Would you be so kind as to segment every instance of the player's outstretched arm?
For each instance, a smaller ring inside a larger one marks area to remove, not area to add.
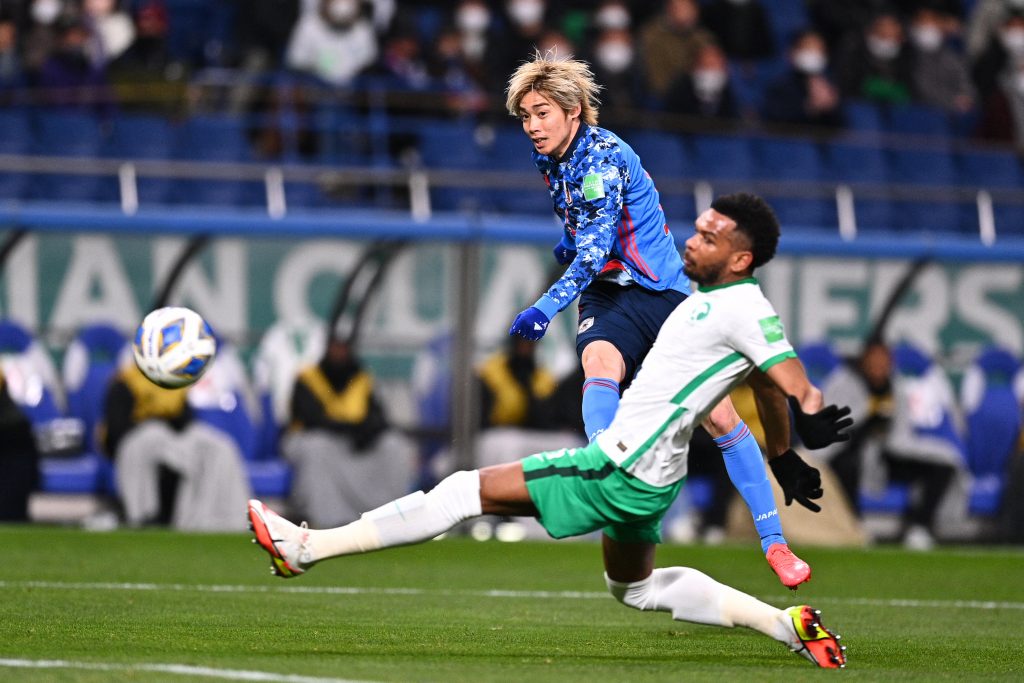
[[[796,358],[790,358],[768,369],[767,375],[786,395],[793,414],[794,427],[806,447],[812,449],[822,448],[834,442],[848,440],[850,436],[847,430],[853,423],[849,407],[825,406],[821,392],[809,382],[802,364]]]

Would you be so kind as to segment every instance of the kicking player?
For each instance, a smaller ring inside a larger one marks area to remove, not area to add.
[[[811,385],[772,307],[753,278],[754,269],[773,258],[780,230],[772,210],[758,196],[738,194],[718,198],[696,221],[696,233],[687,241],[684,262],[687,272],[701,287],[671,313],[609,427],[586,447],[534,454],[518,462],[451,474],[428,493],[417,492],[366,513],[356,522],[335,529],[313,530],[292,524],[255,499],[249,503],[249,516],[257,541],[271,556],[274,572],[290,578],[329,558],[427,541],[470,518],[485,514],[535,516],[553,538],[562,538],[602,530],[605,577],[610,593],[623,604],[640,610],[669,612],[674,619],[730,627],[747,626],[781,642],[820,667],[844,667],[846,658],[837,636],[821,625],[818,612],[806,604],[780,610],[687,567],[655,568],[655,550],[660,538],[660,522],[682,485],[687,471],[687,447],[693,430],[729,391],[753,373],[764,373],[788,398],[797,432],[808,445],[820,447],[849,437],[842,431],[851,425],[848,408],[822,407],[822,393]]]
[[[508,84],[506,106],[510,114],[519,118],[534,146],[533,159],[547,184],[557,216],[565,222],[561,239],[553,251],[557,260],[569,268],[533,305],[516,316],[509,333],[537,341],[543,336],[552,318],[579,296],[579,320],[576,346],[584,372],[582,410],[586,434],[592,440],[609,426],[619,403],[621,391],[639,368],[666,318],[690,292],[690,285],[653,182],[633,150],[615,134],[597,126],[598,87],[586,62],[539,54],[513,72]],[[725,396],[707,416],[703,425],[722,451],[728,474],[750,509],[766,558],[784,585],[793,588],[810,578],[811,567],[791,552],[785,539],[759,445]],[[754,385],[766,433],[769,463],[790,504],[794,499],[816,512],[821,508],[810,500],[821,496],[820,474],[790,449],[789,420],[784,398],[769,382]]]

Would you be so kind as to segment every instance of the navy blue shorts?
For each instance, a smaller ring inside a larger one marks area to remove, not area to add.
[[[608,282],[598,281],[590,284],[581,294],[579,301],[579,318],[576,348],[578,356],[582,357],[583,349],[593,341],[604,340],[613,344],[623,357],[626,367],[625,376],[619,387],[624,389],[629,383],[651,347],[664,321],[670,314],[687,296],[683,293],[675,290],[653,291],[637,285],[624,286]]]

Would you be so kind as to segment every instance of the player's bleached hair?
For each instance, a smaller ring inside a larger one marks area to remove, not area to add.
[[[553,49],[542,54],[538,49],[531,60],[520,65],[510,77],[506,91],[506,108],[511,116],[518,118],[521,114],[520,105],[523,98],[530,92],[537,92],[555,103],[565,112],[572,111],[578,104],[581,108],[580,120],[587,125],[597,125],[599,101],[598,94],[601,88],[595,81],[589,65],[584,61],[568,58],[559,58]]]
[[[760,196],[740,192],[718,197],[711,203],[711,208],[735,222],[737,231],[745,235],[750,242],[752,255],[752,269],[760,266],[771,260],[775,254],[780,234],[779,222],[771,206]]]

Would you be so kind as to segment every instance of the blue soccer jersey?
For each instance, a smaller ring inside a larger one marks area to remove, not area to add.
[[[596,279],[608,279],[624,282],[631,281],[656,292],[671,289],[690,294],[689,279],[684,275],[680,255],[670,231],[654,183],[632,148],[610,131],[594,126],[582,125],[561,160],[533,152],[533,160],[543,175],[553,201],[555,214],[562,220],[568,243],[574,242],[578,254],[564,274],[534,305],[551,318],[570,304],[590,282]]]

